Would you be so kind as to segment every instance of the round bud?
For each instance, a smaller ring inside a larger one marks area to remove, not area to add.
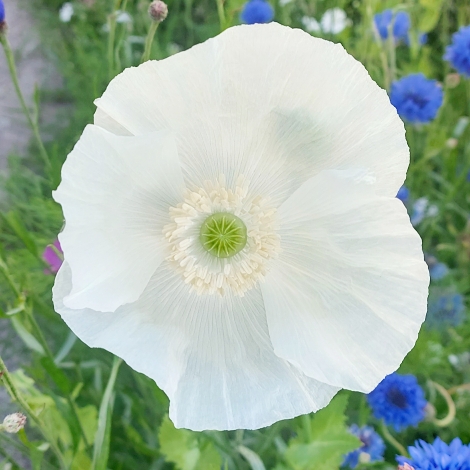
[[[6,416],[3,422],[3,428],[6,432],[11,433],[16,433],[23,429],[26,423],[27,418],[24,414],[20,413],[14,413]]]
[[[160,23],[161,22],[167,17],[168,13],[168,9],[167,4],[160,0],[154,0],[150,5],[148,11],[149,15],[153,21]]]

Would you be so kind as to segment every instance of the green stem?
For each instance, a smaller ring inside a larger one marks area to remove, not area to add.
[[[108,61],[108,75],[110,80],[115,77],[114,68],[114,43],[115,39],[116,21],[116,14],[113,10],[113,13],[109,15],[108,20],[109,29],[107,57]]]
[[[302,426],[304,433],[305,442],[308,443],[312,441],[312,429],[310,416],[309,414],[305,414],[301,416]]]
[[[226,26],[226,20],[224,6],[224,0],[216,0],[218,16],[219,18],[220,30],[221,32],[225,30]]]
[[[387,427],[383,421],[382,420],[381,429],[384,437],[402,456],[408,457],[409,455],[407,451],[404,446],[395,439],[389,431]]]
[[[37,119],[37,117],[33,118],[22,93],[19,83],[17,71],[15,63],[14,55],[9,42],[5,33],[0,34],[0,42],[2,45],[5,53],[10,74],[15,90],[20,102],[23,111],[32,130],[41,154],[43,160],[47,170],[51,170],[51,165],[50,160],[40,135]]]
[[[384,88],[389,92],[391,82],[390,81],[390,72],[388,64],[387,55],[384,49],[384,45],[379,33],[378,34],[377,28],[374,27],[373,30],[375,38],[379,45],[380,49],[380,56],[384,77]]]
[[[149,60],[150,58],[151,50],[154,37],[158,27],[160,23],[156,21],[152,21],[146,39],[144,52],[142,56],[141,63],[143,63]]]
[[[389,84],[393,83],[396,79],[396,45],[392,30],[389,33],[388,39],[389,65]]]
[[[441,419],[434,418],[433,423],[437,426],[441,427],[445,427],[452,423],[456,415],[456,407],[454,402],[448,390],[447,390],[440,384],[430,380],[430,383],[441,395],[445,400],[448,407],[448,412],[447,416]]]
[[[31,419],[37,425],[44,437],[49,443],[52,449],[56,455],[60,463],[61,468],[65,470],[67,467],[62,454],[54,439],[50,437],[41,419],[35,414],[14,384],[9,372],[0,355],[0,368],[1,378],[6,387],[6,388],[12,399],[19,403],[19,404]]]
[[[52,363],[55,363],[53,354],[49,347],[40,327],[35,318],[32,309],[28,308],[26,310],[29,316],[31,322],[36,333],[38,339],[46,354]],[[78,415],[75,404],[71,398],[70,394],[66,394],[66,399],[70,407],[76,421],[80,429],[81,434],[85,444],[86,448],[90,448],[90,445],[88,441],[81,422]]]

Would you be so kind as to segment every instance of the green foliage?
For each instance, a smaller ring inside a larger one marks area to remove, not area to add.
[[[214,446],[210,441],[205,440],[198,436],[198,433],[183,429],[176,429],[167,416],[163,420],[159,433],[159,438],[161,451],[169,461],[173,462],[179,470],[218,470],[221,466],[221,458]]]
[[[337,470],[344,459],[344,455],[360,447],[362,442],[349,432],[345,424],[347,418],[345,414],[348,398],[347,394],[341,394],[333,399],[329,405],[312,416],[304,419],[304,429],[299,432],[299,437],[290,441],[284,457],[294,470],[315,470],[321,466],[322,470]]]

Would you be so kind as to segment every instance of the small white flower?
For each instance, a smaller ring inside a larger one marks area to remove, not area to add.
[[[122,24],[128,24],[133,22],[132,17],[128,12],[119,10],[115,12],[116,16],[116,22]]]
[[[351,24],[351,20],[347,18],[345,11],[339,8],[334,8],[326,11],[322,17],[320,23],[315,18],[306,16],[302,17],[301,21],[306,31],[315,33],[322,32],[328,34],[338,34]]]
[[[70,2],[65,2],[61,7],[59,11],[59,17],[60,21],[66,23],[70,22],[72,17],[74,13],[74,8],[72,3]]]
[[[279,0],[279,4],[281,7],[285,6],[293,1],[294,0]]]
[[[27,419],[25,415],[21,413],[13,413],[5,417],[3,422],[2,427],[7,433],[18,433],[22,429],[23,429],[26,423]]]
[[[319,32],[321,31],[321,27],[317,20],[313,17],[303,16],[301,19],[302,24],[307,32]]]
[[[314,38],[302,31],[274,24],[232,27],[215,38],[162,61],[148,61],[117,76],[97,103],[94,125],[88,126],[64,164],[61,184],[53,196],[63,207],[66,225],[59,237],[65,258],[54,285],[54,306],[71,328],[88,346],[105,348],[123,358],[130,366],[154,379],[170,398],[170,416],[177,426],[195,430],[257,428],[324,407],[341,387],[369,393],[385,376],[395,370],[413,345],[426,312],[429,275],[421,249],[421,240],[412,227],[404,205],[395,197],[405,178],[409,157],[403,124],[384,91],[373,82],[364,68],[339,45]]]
[[[324,33],[333,34],[338,34],[342,32],[346,27],[350,25],[351,21],[348,19],[345,11],[339,8],[334,8],[326,11],[322,17],[320,24],[321,24],[321,28]]]

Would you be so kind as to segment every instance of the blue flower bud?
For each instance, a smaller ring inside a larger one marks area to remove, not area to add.
[[[462,28],[452,36],[452,43],[447,47],[444,59],[451,63],[452,66],[461,74],[467,77],[470,77],[470,25]]]
[[[241,21],[247,24],[267,23],[273,20],[274,14],[274,9],[267,1],[263,0],[249,0],[244,6],[240,16]]]
[[[5,20],[5,9],[4,5],[3,0],[0,0],[0,23],[3,23]]]
[[[391,9],[387,9],[380,13],[377,13],[374,17],[374,22],[380,37],[384,40],[388,39],[390,23],[393,23],[392,29],[392,33],[396,41],[404,41],[407,45],[409,42],[408,34],[410,26],[410,18],[408,13],[401,11],[394,15]]]

